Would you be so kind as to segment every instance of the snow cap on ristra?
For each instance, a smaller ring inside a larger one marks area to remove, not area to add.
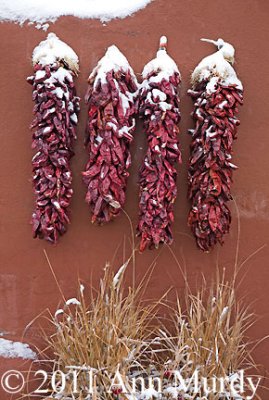
[[[176,73],[180,74],[177,66],[175,62],[167,53],[166,46],[167,48],[167,39],[165,35],[160,38],[160,45],[155,59],[151,60],[144,68],[142,74],[143,79],[147,79],[152,73],[156,73],[158,75],[153,78],[149,80],[160,81],[163,79],[169,80],[169,77]]]
[[[209,93],[214,90],[215,83],[220,79],[224,85],[230,85],[234,84],[237,85],[238,89],[243,90],[242,82],[238,79],[235,71],[231,64],[235,63],[234,62],[235,49],[232,45],[219,38],[217,41],[206,39],[200,39],[206,42],[213,43],[218,49],[215,53],[204,58],[197,66],[192,74],[191,81],[193,86],[200,82],[204,80],[210,80],[207,88]]]
[[[113,45],[107,48],[107,50],[105,54],[99,61],[96,67],[94,68],[89,77],[89,82],[95,81],[95,86],[100,80],[102,84],[106,82],[108,72],[112,71],[116,72],[120,70],[125,72],[129,72],[133,78],[135,83],[137,84],[137,80],[135,75],[127,59],[118,48],[117,46]]]
[[[79,60],[77,55],[69,45],[62,41],[53,33],[49,33],[47,37],[44,41],[41,41],[39,45],[34,49],[32,57],[33,65],[39,63],[45,65],[53,64],[58,61],[63,60],[68,64],[69,68],[75,72],[78,72],[79,66]]]

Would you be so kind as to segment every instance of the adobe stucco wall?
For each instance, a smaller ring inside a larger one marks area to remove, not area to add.
[[[182,113],[181,132],[181,142],[183,161],[178,180],[179,193],[175,207],[174,242],[171,248],[181,264],[185,265],[191,285],[195,285],[201,271],[208,278],[214,275],[217,259],[232,275],[238,232],[235,204],[230,204],[233,214],[232,228],[223,248],[217,248],[210,254],[203,254],[197,249],[186,223],[189,206],[186,199],[187,183],[187,165],[190,138],[186,130],[194,125],[190,116],[192,102],[186,93],[189,86],[190,73],[200,59],[214,51],[213,47],[199,41],[201,37],[215,38],[222,37],[236,47],[236,70],[245,87],[245,102],[240,111],[239,137],[234,147],[234,161],[240,168],[234,175],[233,194],[240,213],[240,244],[239,257],[241,262],[269,241],[269,193],[268,176],[269,166],[268,103],[269,95],[268,52],[269,28],[268,24],[269,4],[267,0],[157,0],[132,17],[102,25],[99,21],[81,20],[71,17],[62,18],[48,28],[74,48],[80,58],[80,74],[77,80],[78,95],[84,97],[88,74],[110,44],[116,44],[127,57],[136,72],[140,74],[145,63],[155,56],[160,35],[168,35],[168,50],[182,71],[181,108]],[[124,213],[112,223],[101,228],[91,225],[87,206],[84,202],[84,187],[81,181],[81,173],[86,161],[83,141],[87,112],[82,100],[78,130],[78,139],[75,146],[76,154],[72,161],[74,194],[71,208],[72,222],[67,233],[55,247],[39,240],[33,240],[29,223],[33,202],[31,183],[31,134],[28,128],[32,118],[31,86],[26,83],[25,78],[32,73],[31,60],[32,50],[47,34],[30,26],[21,27],[10,23],[2,23],[0,27],[0,74],[1,84],[0,107],[1,112],[0,129],[0,331],[8,332],[8,338],[19,338],[26,324],[47,307],[55,308],[61,298],[44,256],[43,249],[47,252],[64,293],[69,297],[75,294],[78,275],[87,282],[92,278],[95,285],[99,281],[105,261],[114,261],[115,268],[122,261],[124,242],[128,254],[131,233],[129,223]],[[259,318],[254,328],[248,333],[253,340],[269,334],[269,282],[268,247],[264,247],[243,267],[246,275],[238,291],[238,295],[247,294],[246,301],[254,304],[253,308]],[[179,269],[169,249],[164,247],[157,251],[149,251],[137,256],[137,278],[142,276],[155,259],[156,265],[148,290],[148,297],[157,298],[172,285],[181,289],[184,285]],[[145,138],[139,123],[132,146],[133,163],[128,186],[127,201],[125,209],[135,226],[137,221],[138,201],[138,169],[145,150]],[[269,370],[269,341],[264,341],[255,351],[256,360]],[[36,340],[33,328],[27,335],[28,342]]]

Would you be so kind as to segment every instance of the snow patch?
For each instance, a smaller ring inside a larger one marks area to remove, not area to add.
[[[160,108],[164,111],[170,110],[172,109],[172,105],[167,103],[168,102],[164,102],[163,101],[159,102],[159,104]]]
[[[75,0],[77,1],[71,0],[38,0],[1,0],[0,11],[0,20],[16,22],[22,24],[28,21],[40,24],[37,29],[47,29],[45,22],[55,22],[59,17],[63,16],[70,15],[84,19],[88,18],[93,19],[99,19],[103,22],[106,22],[116,18],[124,18],[131,15],[141,9],[145,8],[152,0]]]
[[[73,71],[78,71],[79,66],[79,62],[77,54],[73,50],[73,49],[64,42],[59,39],[54,33],[49,33],[47,37],[44,41],[41,41],[39,45],[34,49],[32,59],[34,65],[38,63],[45,65],[53,64],[59,60],[64,60]]]
[[[65,93],[64,93],[63,89],[62,89],[59,87],[55,88],[57,89],[52,90],[52,94],[53,92],[58,98],[62,99]]]
[[[206,132],[206,137],[209,138],[215,138],[218,134],[219,133],[215,130],[214,129],[215,129],[214,125],[212,125],[206,130],[205,134]],[[213,129],[213,132],[212,130]]]
[[[178,67],[175,62],[167,53],[165,47],[161,47],[158,51],[155,59],[151,60],[144,68],[142,74],[143,79],[147,79],[152,73],[157,73],[157,76],[151,77],[149,79],[150,82],[159,82],[163,79],[169,80],[169,76],[171,76],[175,73],[179,73]],[[160,39],[163,40],[164,36]]]
[[[35,80],[39,80],[44,78],[46,76],[46,72],[42,70],[38,70],[37,72],[36,70],[35,76]]]
[[[214,77],[210,79],[206,87],[206,92],[209,94],[211,94],[215,92],[217,87],[217,84],[219,80],[219,77]]]
[[[81,303],[75,298],[71,298],[67,300],[65,304],[68,306],[71,305],[81,305]]]
[[[91,85],[92,83],[95,90],[99,84],[104,85],[109,84],[108,79],[108,74],[112,75],[110,77],[114,84],[117,91],[119,97],[119,101],[122,107],[124,116],[126,114],[135,100],[136,92],[132,93],[128,91],[124,93],[117,80],[115,74],[120,71],[124,74],[129,74],[132,78],[137,88],[138,87],[138,83],[135,75],[133,71],[126,58],[115,45],[111,45],[107,50],[105,54],[99,61],[97,65],[93,70],[90,75],[88,80]]]
[[[45,134],[51,132],[51,128],[49,125],[47,128],[46,126],[43,130],[44,135]]]
[[[131,74],[136,83],[137,81],[135,75],[126,58],[115,45],[111,45],[107,50],[104,56],[99,61],[97,65],[93,70],[89,77],[89,81],[95,80],[95,88],[100,79],[102,84],[106,83],[107,75],[108,72],[112,71],[116,72],[120,71],[132,73]]]
[[[159,98],[160,101],[165,101],[167,97],[165,93],[158,89],[154,88],[152,91],[153,97],[155,98]]]
[[[149,388],[143,391],[142,392],[140,398],[142,400],[149,400],[155,398],[157,399],[162,397],[161,396],[154,388]]]
[[[174,399],[177,399],[179,394],[179,391],[177,387],[169,386],[171,387],[167,387],[164,391],[164,395],[165,393],[166,397]]]
[[[218,46],[218,50],[213,54],[206,57],[201,61],[195,69],[192,75],[192,83],[195,88],[196,83],[204,80],[208,80],[207,90],[209,94],[214,90],[214,86],[217,80],[220,80],[221,84],[229,86],[230,85],[236,85],[239,90],[243,90],[242,82],[238,79],[235,71],[231,64],[233,64],[235,51],[234,47],[230,44],[225,42],[219,38],[217,42],[205,39],[202,39],[203,41],[207,41],[212,43]]]
[[[64,314],[64,310],[63,309],[60,309],[56,310],[56,311],[54,315],[55,319],[56,317],[57,319],[58,315]]]
[[[132,131],[134,129],[135,125],[135,119],[133,119],[133,122],[131,126],[130,127],[124,126],[120,129],[119,129],[118,133],[119,137],[125,136],[127,138],[131,140],[133,139],[133,137],[131,133],[129,132]]]
[[[6,339],[0,338],[0,357],[7,358],[16,358],[29,359],[33,360],[37,358],[37,354],[32,350],[30,348],[28,344],[19,342],[14,342]]]
[[[47,23],[43,24],[39,23],[35,25],[35,28],[39,30],[42,30],[46,32],[48,29],[49,28],[49,24]],[[32,23],[27,24],[29,25]]]
[[[47,79],[43,82],[48,83],[54,83],[58,81],[59,82],[63,85],[64,85],[65,78],[66,79],[71,83],[73,80],[72,74],[66,69],[62,67],[59,67],[56,71],[52,73],[50,78]]]
[[[225,100],[219,104],[218,107],[219,109],[223,109],[228,103],[227,100]]]
[[[76,114],[77,113],[72,113],[74,114],[71,114],[70,118],[73,123],[76,124],[78,123],[78,118]]]
[[[155,59],[151,60],[144,68],[142,73],[143,81],[140,86],[141,95],[146,94],[146,102],[155,106],[156,105],[164,112],[172,109],[172,105],[167,102],[167,96],[164,92],[157,88],[159,83],[163,81],[169,82],[171,77],[176,74],[178,74],[180,78],[180,73],[176,64],[174,60],[168,55],[166,49],[167,43],[167,39],[164,35],[160,39],[160,45]],[[155,151],[160,152],[159,146],[155,146]],[[147,115],[151,112],[149,110],[145,110],[145,115]],[[156,117],[152,114],[151,118],[152,120]],[[171,84],[171,90],[175,90],[174,89]]]
[[[119,97],[120,95],[121,103],[123,108],[123,112],[125,116],[127,112],[127,111],[130,107],[129,101],[130,101],[128,97],[124,94],[120,92],[119,93]]]

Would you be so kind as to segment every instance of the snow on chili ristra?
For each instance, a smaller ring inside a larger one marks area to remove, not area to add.
[[[76,94],[73,78],[78,72],[78,58],[74,51],[54,34],[50,33],[45,41],[41,42],[34,50],[33,55],[34,75],[27,79],[29,83],[33,85],[34,117],[31,127],[34,131],[32,147],[36,152],[32,160],[33,174],[33,183],[35,198],[35,208],[32,216],[33,236],[45,239],[53,243],[57,242],[59,236],[65,233],[69,222],[68,209],[73,192],[71,187],[72,177],[70,166],[70,160],[73,155],[73,141],[76,137],[75,130],[79,108],[79,99]]]
[[[108,21],[115,18],[124,18],[147,6],[152,0],[75,0],[77,1],[71,0],[38,0],[1,0],[0,11],[0,20],[8,20],[16,22],[23,23],[26,21],[30,21],[43,24],[47,21],[54,21],[61,16],[70,15],[81,18],[90,18],[99,19],[103,21]]]
[[[237,127],[240,122],[237,116],[239,104],[243,105],[243,86],[231,64],[233,64],[235,51],[232,45],[220,39],[216,41],[201,39],[215,44],[218,48],[217,52],[203,59],[195,69],[192,75],[192,90],[187,91],[194,101],[193,119],[196,123],[194,130],[190,130],[192,137],[188,176],[189,188],[189,197],[191,205],[188,221],[199,248],[204,251],[208,251],[218,242],[223,244],[223,237],[229,230],[231,219],[231,214],[227,204],[231,197],[231,187],[233,170],[237,168],[231,161],[232,157],[232,145],[237,136]]]
[[[32,57],[33,65],[40,64],[45,66],[50,64],[54,64],[59,61],[64,60],[69,67],[69,69],[77,73],[79,68],[79,60],[77,55],[72,48],[58,38],[54,33],[49,33],[46,40],[40,42],[40,44],[34,49]],[[62,70],[59,70],[52,75],[58,74],[58,78],[60,75]],[[45,73],[40,71],[39,74]]]
[[[89,105],[87,131],[85,144],[89,155],[89,160],[83,173],[83,179],[87,189],[86,200],[92,213],[92,221],[101,224],[109,221],[119,214],[125,202],[125,194],[131,159],[129,147],[133,138],[132,134],[135,127],[135,121],[134,116],[136,112],[135,96],[138,86],[136,78],[133,71],[125,57],[116,46],[111,46],[89,76],[89,85],[85,100]]]
[[[140,180],[139,221],[136,233],[141,236],[140,251],[153,246],[158,247],[160,243],[170,244],[173,238],[171,228],[174,217],[174,203],[177,193],[176,181],[177,175],[175,165],[182,162],[178,138],[179,130],[178,126],[180,119],[178,87],[180,83],[180,73],[175,63],[166,52],[167,38],[163,36],[160,41],[160,48],[155,59],[151,61],[143,68],[143,80],[139,92],[139,113],[143,120],[148,142],[148,146],[145,158],[140,171]]]

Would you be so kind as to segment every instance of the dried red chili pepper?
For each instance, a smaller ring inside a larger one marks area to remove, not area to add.
[[[144,128],[147,134],[148,146],[145,158],[140,171],[140,186],[139,219],[137,233],[141,236],[140,251],[153,246],[158,247],[160,243],[170,244],[172,240],[172,233],[171,226],[174,219],[173,209],[177,193],[176,181],[177,175],[175,165],[181,162],[181,154],[179,148],[178,135],[179,131],[178,126],[180,119],[178,87],[180,83],[180,74],[174,61],[168,56],[166,51],[167,39],[163,36],[160,41],[160,48],[155,59],[149,62],[143,70],[143,80],[139,92],[139,112],[144,121]]]
[[[234,48],[219,38],[217,42],[203,39],[202,40],[214,43],[219,49],[216,53],[203,59],[192,74],[192,89],[188,91],[195,103],[192,115],[195,122],[195,129],[190,131],[192,135],[192,139],[190,148],[191,152],[188,174],[189,188],[189,198],[191,202],[191,209],[189,214],[188,221],[199,248],[204,251],[208,251],[218,242],[223,245],[223,237],[229,230],[231,219],[231,214],[227,204],[231,197],[232,170],[238,167],[231,163],[232,153],[232,146],[237,134],[237,127],[240,123],[237,117],[238,109],[238,104],[243,105],[243,88],[232,66],[234,59]]]
[[[137,82],[135,75],[127,60],[116,46],[111,46],[91,74],[88,81],[89,85],[85,99],[89,106],[87,130],[85,143],[89,154],[89,160],[83,173],[83,179],[87,188],[86,201],[89,205],[92,213],[92,221],[101,224],[109,221],[119,214],[125,202],[125,194],[131,159],[129,147],[133,138],[132,134],[135,127],[136,100]]]
[[[77,116],[79,109],[79,99],[76,95],[73,77],[78,73],[78,57],[68,45],[59,40],[55,34],[50,33],[45,41],[41,42],[35,49],[33,53],[34,75],[27,79],[33,86],[34,113],[35,117],[31,125],[34,131],[32,147],[36,152],[32,160],[33,174],[33,184],[35,196],[35,209],[32,215],[33,236],[45,239],[53,243],[57,242],[59,236],[65,233],[69,222],[68,209],[73,191],[71,187],[72,177],[70,166],[70,159],[73,154],[72,145],[75,138],[75,126],[77,122]]]

